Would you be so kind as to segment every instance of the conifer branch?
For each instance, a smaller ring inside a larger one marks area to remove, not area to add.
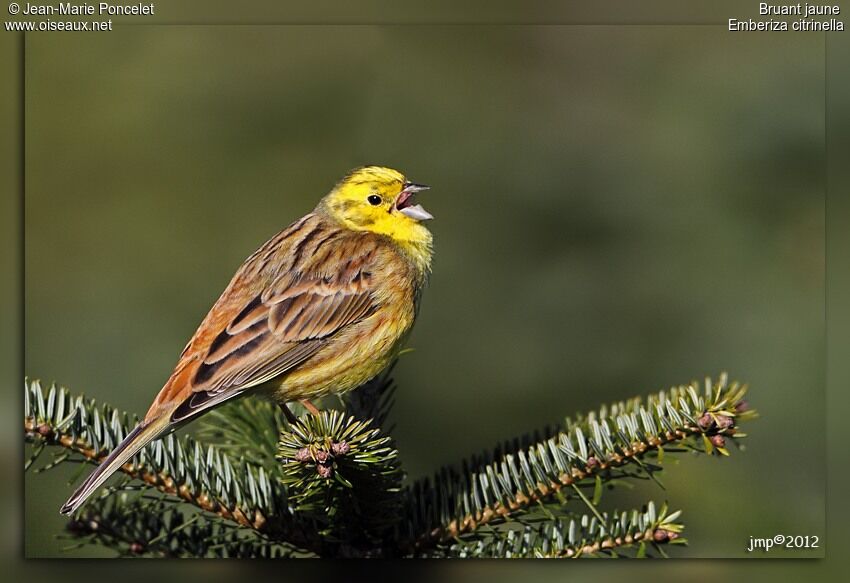
[[[471,532],[494,521],[508,519],[534,505],[570,495],[564,487],[592,486],[618,478],[641,475],[651,478],[660,470],[665,451],[686,450],[713,455],[730,455],[725,445],[746,436],[738,429],[738,423],[756,415],[743,400],[747,387],[736,382],[730,385],[724,373],[715,384],[708,377],[702,386],[696,382],[657,393],[646,399],[638,398],[604,407],[595,413],[566,419],[563,427],[557,434],[523,447],[516,442],[489,455],[464,461],[459,471],[454,467],[444,468],[432,478],[419,481],[412,486],[409,527],[415,538],[414,548],[424,549]],[[633,467],[639,474],[622,472]]]
[[[158,490],[239,525],[263,532],[267,527],[268,517],[274,515],[275,535],[311,551],[320,544],[289,511],[285,491],[276,480],[270,479],[264,467],[244,460],[236,461],[215,446],[205,446],[188,436],[178,439],[172,434],[147,446],[121,468],[124,474]],[[24,438],[36,444],[35,458],[42,452],[44,445],[58,445],[65,449],[54,462],[66,460],[69,453],[77,454],[86,462],[99,463],[137,423],[137,419],[106,405],[97,406],[93,400],[71,396],[67,389],[53,385],[45,392],[39,381],[25,380]]]
[[[383,431],[392,402],[394,386],[388,372],[345,398],[345,412],[326,410],[316,416],[304,414],[290,426],[275,404],[256,399],[240,400],[206,416],[199,435],[212,444],[171,436],[150,444],[122,468],[127,477],[117,486],[88,502],[69,524],[69,532],[78,540],[107,545],[125,555],[273,557],[307,553],[322,556],[564,557],[597,556],[665,556],[663,546],[683,543],[678,515],[648,503],[643,509],[609,515],[598,507],[603,489],[623,479],[656,479],[666,455],[689,451],[718,456],[730,455],[726,446],[741,439],[740,423],[756,415],[743,399],[747,387],[722,378],[678,387],[648,397],[615,403],[593,413],[566,419],[561,429],[510,442],[492,452],[440,470],[435,477],[403,487],[404,473],[393,440]],[[46,389],[37,381],[25,381],[24,431],[34,450],[27,467],[45,451],[53,451],[53,460],[37,472],[67,461],[99,461],[126,435],[136,419],[55,386]],[[163,494],[128,494],[133,478]],[[579,500],[587,511],[582,517],[573,510],[570,500]]]
[[[461,558],[576,558],[601,556],[616,557],[631,556],[640,558],[646,556],[649,549],[654,549],[658,555],[665,556],[660,546],[670,544],[686,544],[686,540],[680,536],[685,526],[677,521],[682,511],[668,513],[666,503],[656,515],[654,502],[649,502],[644,509],[602,514],[602,520],[590,515],[567,519],[558,518],[545,521],[539,525],[527,525],[522,528],[500,531],[470,542],[460,540],[450,545],[447,554]]]
[[[170,558],[187,557],[228,558],[279,558],[293,556],[295,548],[269,540],[255,530],[238,526],[229,521],[212,521],[200,513],[186,511],[163,499],[147,500],[140,496],[133,497],[124,492],[91,501],[66,526],[67,534],[79,543],[98,543],[116,550],[120,556],[144,556]]]
[[[398,554],[394,529],[401,520],[403,507],[402,488],[403,473],[393,441],[369,421],[361,421],[340,411],[322,411],[319,416],[306,415],[296,424],[281,432],[278,457],[283,471],[282,482],[288,489],[293,509],[305,520],[310,520],[322,540],[335,547],[334,554],[348,556],[392,556]]]

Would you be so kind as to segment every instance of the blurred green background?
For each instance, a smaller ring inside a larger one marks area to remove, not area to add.
[[[683,509],[690,545],[676,556],[712,557],[745,556],[750,536],[824,535],[824,55],[821,35],[731,35],[723,27],[589,26],[151,26],[122,29],[120,35],[30,35],[27,40],[26,116],[26,372],[141,414],[167,377],[182,347],[241,261],[271,235],[309,210],[347,169],[365,163],[388,164],[433,187],[421,200],[434,215],[435,269],[411,343],[416,350],[397,366],[396,439],[412,478],[577,411],[726,370],[752,385],[751,401],[763,417],[748,428],[747,451],[724,460],[685,458],[665,477],[666,491],[652,485],[621,496],[625,505],[653,498]],[[72,489],[65,483],[76,467],[25,477],[26,556],[67,556],[54,536],[65,523],[56,511]],[[110,556],[107,550],[88,547],[71,556]],[[822,556],[821,550],[795,550],[792,556]]]

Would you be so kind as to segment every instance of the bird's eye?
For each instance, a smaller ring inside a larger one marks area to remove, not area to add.
[[[381,204],[382,200],[380,196],[376,195],[372,194],[374,195],[370,195],[367,199],[370,204],[374,206]]]

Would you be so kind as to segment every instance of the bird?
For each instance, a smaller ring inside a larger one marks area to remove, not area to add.
[[[287,403],[300,401],[314,414],[319,413],[311,400],[330,394],[343,394],[376,376],[399,355],[418,315],[421,296],[431,272],[434,238],[424,222],[433,218],[414,198],[429,186],[408,181],[402,173],[391,168],[370,165],[352,169],[321,199],[316,208],[272,237],[244,261],[184,348],[173,371],[141,420],[73,493],[59,511],[71,515],[114,473],[150,442],[165,435],[228,401],[249,394],[268,395],[288,412]]]

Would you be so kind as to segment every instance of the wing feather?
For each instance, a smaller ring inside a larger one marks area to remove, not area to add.
[[[250,298],[231,320],[225,322],[223,328],[199,357],[200,363],[192,381],[192,392],[177,408],[172,415],[173,422],[181,421],[242,393],[247,389],[264,383],[302,364],[324,347],[332,336],[369,316],[377,309],[368,269],[373,255],[368,248],[357,254],[351,254],[337,274],[330,276],[317,270],[289,271],[280,274],[264,289]],[[300,251],[306,252],[306,244]]]

